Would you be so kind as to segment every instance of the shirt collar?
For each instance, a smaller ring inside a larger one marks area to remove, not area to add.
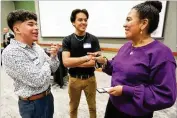
[[[19,45],[20,47],[25,48],[32,48],[30,46],[17,40],[13,39],[9,41],[11,42],[10,43]],[[34,42],[32,45],[32,47],[36,45]]]

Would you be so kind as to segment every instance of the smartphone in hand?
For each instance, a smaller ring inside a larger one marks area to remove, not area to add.
[[[106,93],[113,87],[106,87],[102,88],[97,88],[96,90],[100,93]]]

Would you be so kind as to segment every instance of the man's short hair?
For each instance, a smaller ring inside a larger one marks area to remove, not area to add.
[[[9,13],[7,17],[7,23],[10,29],[13,31],[13,26],[16,22],[20,21],[23,22],[29,20],[33,20],[37,21],[37,15],[36,14],[32,12],[27,10],[19,9],[20,10],[15,10]]]
[[[76,9],[74,10],[73,10],[70,17],[70,21],[73,23],[76,19],[76,15],[79,13],[84,13],[87,17],[88,20],[89,16],[89,15],[87,10],[85,9]]]

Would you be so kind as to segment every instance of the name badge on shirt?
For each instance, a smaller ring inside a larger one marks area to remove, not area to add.
[[[33,61],[35,65],[38,65],[39,63],[39,59],[37,58],[36,57]]]
[[[91,48],[91,43],[84,43],[83,46],[85,48]]]

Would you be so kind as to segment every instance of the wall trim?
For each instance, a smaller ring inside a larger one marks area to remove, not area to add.
[[[104,51],[112,52],[116,52],[120,49],[116,48],[109,48],[101,47],[101,50]],[[52,44],[39,43],[38,41],[37,44],[39,44],[39,45],[44,47],[48,47]],[[175,57],[177,57],[177,52],[172,52]],[[1,42],[1,47],[3,47],[2,43]],[[59,46],[62,46],[60,43]]]
[[[120,49],[116,48],[111,48],[101,47],[102,52],[103,51],[116,52]],[[43,46],[48,47],[52,44],[37,43],[41,46]],[[177,52],[172,52],[175,57],[177,57]],[[58,45],[63,46],[61,44]]]

